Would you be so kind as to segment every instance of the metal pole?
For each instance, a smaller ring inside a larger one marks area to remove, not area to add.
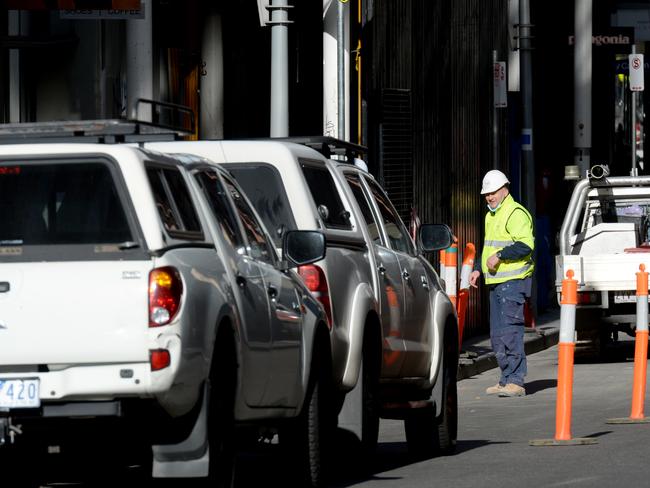
[[[273,0],[269,8],[271,12],[272,50],[271,57],[271,102],[270,133],[271,137],[287,137],[289,133],[288,110],[288,12],[289,5],[286,0]]]
[[[200,79],[201,94],[200,101],[200,139],[222,139],[224,135],[224,110],[223,47],[221,14],[215,9],[208,12],[204,21],[202,44],[202,56],[205,63],[205,69]]]
[[[144,11],[145,15],[144,19],[134,19],[126,21],[127,56],[127,117],[143,121],[152,121],[151,106],[147,104],[137,105],[138,98],[153,99],[153,77],[152,34],[152,10],[153,6],[151,0],[141,0],[141,7]]]
[[[593,0],[575,0],[575,17],[574,80],[574,137],[575,163],[579,169],[580,177],[584,178],[590,167],[591,132],[592,57],[592,6]]]
[[[536,213],[535,192],[535,169],[533,147],[534,140],[533,135],[532,77],[532,59],[531,30],[529,0],[520,0],[519,8],[520,12],[520,39],[521,83],[523,120],[522,135],[522,179],[523,199],[524,204],[535,220]]]
[[[337,0],[337,87],[338,94],[337,98],[338,112],[338,139],[345,140],[345,81],[345,73],[346,71],[345,60],[345,4],[341,0]]]
[[[631,91],[631,157],[631,176],[638,176],[638,173],[636,157],[636,109],[637,95],[636,91]],[[635,45],[632,45],[632,54],[636,53]]]
[[[495,84],[493,81],[493,96],[492,119],[492,128],[493,150],[493,159],[492,168],[497,169],[499,161],[498,158],[499,154],[498,141],[498,122],[497,117],[498,111],[496,107],[496,97]],[[494,77],[494,68],[497,62],[497,51],[493,50],[492,54],[493,64],[493,79]]]
[[[9,106],[8,114],[10,123],[17,123],[21,122],[21,71],[20,66],[21,62],[19,49],[9,49],[8,64],[9,74],[8,78]],[[10,10],[8,13],[8,34],[11,36],[25,35],[26,31],[23,28],[23,18],[28,13],[17,10]]]

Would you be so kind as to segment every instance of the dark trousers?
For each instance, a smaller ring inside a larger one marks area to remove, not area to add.
[[[489,295],[490,301],[490,335],[492,347],[501,371],[500,384],[514,383],[520,386],[524,386],[524,378],[527,373],[527,366],[524,348],[524,303],[531,295],[532,278],[528,277],[524,279],[517,279],[491,286]]]

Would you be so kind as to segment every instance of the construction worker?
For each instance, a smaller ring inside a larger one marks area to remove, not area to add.
[[[527,372],[527,366],[524,348],[524,303],[531,294],[532,277],[534,266],[532,255],[534,247],[533,224],[531,214],[509,194],[509,181],[503,172],[496,170],[487,171],[483,179],[481,193],[485,197],[489,211],[485,218],[485,239],[481,259],[470,276],[470,285],[476,288],[481,272],[489,289],[490,313],[490,335],[492,347],[501,371],[499,382],[486,390],[486,395],[497,394],[502,397],[521,396],[525,395],[524,378]]]

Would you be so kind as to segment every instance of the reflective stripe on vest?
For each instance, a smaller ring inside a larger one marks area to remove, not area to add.
[[[485,219],[485,242],[483,248],[481,263],[486,284],[495,284],[514,279],[521,279],[532,275],[534,268],[534,264],[532,260],[532,254],[515,261],[502,260],[495,272],[490,272],[487,267],[487,261],[488,257],[514,243],[505,226],[513,212],[519,209],[525,212],[530,221],[530,227],[524,230],[523,234],[530,233],[522,241],[532,249],[535,247],[532,232],[532,218],[527,210],[513,199],[511,195],[508,195],[494,214],[488,213]]]

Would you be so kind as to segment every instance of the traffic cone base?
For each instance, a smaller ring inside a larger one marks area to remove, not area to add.
[[[606,422],[608,424],[633,424],[650,423],[650,418],[646,417],[638,419],[636,419],[629,417],[624,418],[615,418],[607,419]]]
[[[564,446],[587,445],[591,445],[599,443],[596,438],[586,437],[588,438],[574,438],[566,440],[548,439],[541,439],[533,440],[529,441],[529,445],[538,447],[541,446]]]

